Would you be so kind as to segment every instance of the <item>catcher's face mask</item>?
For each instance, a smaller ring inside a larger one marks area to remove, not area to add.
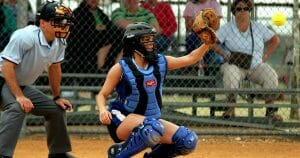
[[[156,33],[155,29],[150,25],[146,23],[142,22],[136,22],[138,23],[129,24],[126,28],[123,39],[123,52],[124,52],[123,56],[132,56],[134,52],[138,53],[139,54],[146,59],[149,63],[154,62],[156,61],[157,57],[155,45],[154,41]]]
[[[145,49],[146,51],[150,53],[154,51],[154,41],[155,35],[153,34],[149,34],[151,35],[145,35],[140,38],[140,45],[142,45]]]
[[[139,46],[139,47],[135,50],[139,53],[149,62],[151,63],[152,62],[156,61],[157,55],[155,51],[156,50],[154,41],[155,37],[155,34],[145,34],[140,37]]]

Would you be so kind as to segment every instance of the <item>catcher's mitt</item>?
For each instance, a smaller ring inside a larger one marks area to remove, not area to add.
[[[214,9],[210,8],[206,8],[208,9],[201,10],[197,16],[196,16],[192,27],[193,31],[197,33],[199,38],[205,43],[214,43],[216,42],[216,38],[215,31],[218,27],[219,25],[219,18],[217,14]],[[205,35],[200,35],[203,34]],[[205,37],[207,38],[202,38]]]

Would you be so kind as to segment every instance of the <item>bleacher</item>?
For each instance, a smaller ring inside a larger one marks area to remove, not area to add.
[[[203,83],[208,80],[215,80],[220,83],[220,78],[211,76],[183,75],[167,75],[163,91],[164,96],[163,101],[163,118],[173,121],[180,124],[183,121],[187,121],[194,125],[213,125],[232,126],[247,127],[267,129],[272,129],[280,127],[300,127],[300,122],[292,122],[286,121],[279,123],[274,122],[269,118],[260,115],[256,116],[254,111],[263,109],[268,107],[291,108],[300,108],[300,104],[294,104],[280,101],[276,101],[274,105],[267,105],[262,103],[260,99],[256,99],[253,95],[268,94],[279,94],[283,93],[290,96],[300,94],[300,90],[291,88],[285,89],[261,89],[243,85],[243,87],[236,89],[225,89],[221,87],[204,87]],[[63,85],[61,86],[62,94],[73,94],[70,96],[66,96],[75,107],[72,112],[68,112],[68,123],[72,125],[95,124],[98,120],[98,112],[95,100],[95,96],[101,88],[107,74],[79,74],[65,73],[63,76]],[[247,112],[240,116],[238,113],[236,117],[228,119],[223,118],[218,112],[234,105],[227,104],[224,96],[228,93],[235,93],[240,95],[238,103],[234,106],[239,109]],[[31,115],[27,120],[28,125],[37,125],[43,122],[42,119]],[[48,86],[36,84],[35,87],[47,93],[51,92]],[[38,81],[42,81],[46,79],[47,75],[46,74]],[[187,109],[183,113],[181,109]],[[203,111],[209,111],[207,112],[203,114]],[[109,99],[113,99],[114,95]]]

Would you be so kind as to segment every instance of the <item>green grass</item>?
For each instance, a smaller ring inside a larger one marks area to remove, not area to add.
[[[184,103],[191,102],[193,101],[191,95],[182,95],[174,94],[172,95],[164,95],[163,98],[163,102],[176,102],[184,104]],[[299,120],[294,120],[289,118],[290,114],[290,108],[279,108],[279,114],[283,117],[285,121],[292,122],[299,122]],[[197,114],[200,116],[210,116],[210,108],[208,107],[198,107],[197,110]],[[263,108],[254,108],[254,116],[257,117],[264,117],[265,115],[266,108],[261,107]],[[248,109],[246,108],[236,108],[235,112],[236,116],[242,116],[247,117],[248,115]],[[177,111],[186,114],[192,115],[192,109],[191,107],[188,107],[184,108],[180,108],[174,109]],[[80,105],[78,111],[90,111],[91,105]],[[206,98],[198,97],[196,102],[210,102],[209,98]],[[225,95],[216,95],[216,100],[225,102]],[[285,101],[276,101],[276,103],[285,104],[289,104],[288,98],[287,97]],[[82,97],[83,99],[87,99],[91,97],[86,93],[82,93]],[[265,102],[262,100],[255,100],[255,103],[263,104]],[[239,98],[238,102],[241,103],[245,103],[247,102],[240,97]],[[221,111],[216,111],[216,116],[221,116],[223,112]]]
[[[173,95],[164,96],[163,101],[168,102],[180,102],[178,103],[192,102],[192,97],[188,95],[175,95],[177,94]],[[282,116],[285,121],[292,122],[300,122],[300,120],[298,120],[290,119],[290,108],[279,108],[279,109],[278,113]],[[210,108],[208,107],[198,107],[197,110],[197,115],[202,116],[210,116]],[[262,107],[263,108],[254,108],[254,117],[264,117],[265,115],[266,108]],[[236,116],[242,116],[247,117],[248,115],[248,109],[246,108],[236,108],[235,111]],[[177,111],[186,114],[192,115],[192,109],[191,107],[188,107],[184,108],[179,108],[175,110]],[[209,98],[197,98],[197,102],[209,102]],[[289,104],[288,98],[284,101],[277,101],[274,103],[281,104]],[[221,100],[225,102],[225,96],[223,95],[218,95],[216,100]],[[264,100],[256,100],[255,103],[260,104],[264,104]],[[216,116],[221,116],[223,112],[221,111],[216,111]],[[246,103],[246,101],[240,98],[237,103]]]

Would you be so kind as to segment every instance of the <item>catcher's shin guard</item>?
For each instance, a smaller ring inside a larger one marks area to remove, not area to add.
[[[196,133],[188,129],[181,125],[172,138],[173,144],[160,144],[153,147],[151,152],[149,153],[145,153],[144,158],[172,158],[181,155],[185,155],[190,153],[195,149],[198,139]]]
[[[164,133],[164,128],[162,124],[157,120],[156,119],[146,118],[142,124],[134,128],[131,135],[130,136],[123,144],[116,144],[110,147],[108,151],[109,158],[128,158],[134,155],[148,147],[154,146],[155,145],[160,142],[160,138]]]
[[[190,130],[187,128],[183,126],[180,126],[178,130],[176,132],[172,138],[173,143],[175,144],[176,148],[175,154],[173,156],[181,155],[185,155],[191,153],[196,147],[198,141],[198,137],[195,132]]]

